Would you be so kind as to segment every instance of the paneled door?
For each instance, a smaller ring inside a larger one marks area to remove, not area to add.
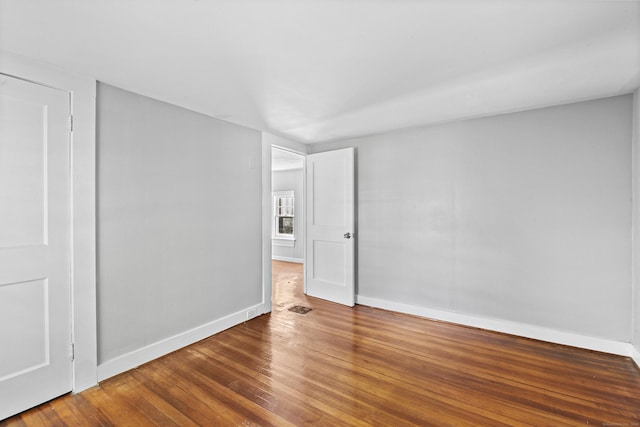
[[[70,93],[0,74],[0,420],[70,391],[72,387],[71,309],[70,278],[71,259],[70,172]]]
[[[355,236],[354,219],[354,148],[348,148],[339,150],[307,155],[307,219],[306,286],[308,295],[350,306],[355,304],[354,243]]]

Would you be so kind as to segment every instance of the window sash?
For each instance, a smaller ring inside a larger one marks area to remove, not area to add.
[[[273,230],[273,236],[278,237],[293,238],[295,231],[295,200],[293,191],[284,191],[282,192],[274,192],[273,195],[274,217]]]

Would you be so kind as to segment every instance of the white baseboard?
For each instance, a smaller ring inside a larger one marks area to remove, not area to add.
[[[630,356],[631,358],[635,363],[638,368],[640,368],[640,352],[637,348],[632,345],[631,346],[631,352]]]
[[[304,264],[304,260],[301,258],[294,258],[284,257],[273,255],[272,258],[273,260],[289,262]]]
[[[224,317],[141,348],[117,357],[98,365],[98,382],[134,368],[157,358],[194,343],[264,313],[263,304],[258,304],[239,311]]]
[[[389,301],[357,295],[356,303],[373,307],[469,326],[560,344],[629,357],[640,367],[640,352],[629,343],[620,342],[568,333],[535,326],[502,320],[485,318]],[[264,313],[264,304],[258,304],[216,320],[117,357],[98,365],[98,381],[102,381],[113,376],[131,369],[186,346],[194,343]]]
[[[486,318],[448,311],[417,306],[358,295],[356,295],[356,303],[363,305],[444,321],[483,329],[570,346],[634,358],[637,364],[640,356],[635,348],[629,343],[615,341],[554,330],[542,327],[497,319]]]

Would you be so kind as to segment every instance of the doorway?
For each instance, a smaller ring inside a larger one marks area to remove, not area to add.
[[[350,306],[355,305],[355,151],[353,147],[306,155],[268,143],[263,138],[263,165],[270,165],[263,169],[263,255],[263,292],[264,312],[271,312],[274,293],[272,283],[272,272],[276,261],[302,264],[304,273],[303,294]]]
[[[304,265],[305,259],[305,222],[304,217],[305,195],[305,156],[273,145],[271,152],[271,170],[272,176],[271,197],[272,205],[271,222],[272,262],[283,262]],[[301,291],[305,291],[303,283]]]

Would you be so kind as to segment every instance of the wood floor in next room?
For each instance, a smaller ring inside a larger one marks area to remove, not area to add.
[[[616,425],[631,426],[640,424],[640,370],[628,359],[364,307],[349,308],[308,297],[301,292],[302,265],[274,261],[274,311],[133,370],[102,382],[99,386],[76,395],[68,395],[0,423],[5,426],[65,425],[126,426],[134,425],[279,426],[324,425],[336,426],[359,425],[395,426],[412,425],[496,426],[503,425]],[[288,310],[294,304],[312,308],[306,315]]]

